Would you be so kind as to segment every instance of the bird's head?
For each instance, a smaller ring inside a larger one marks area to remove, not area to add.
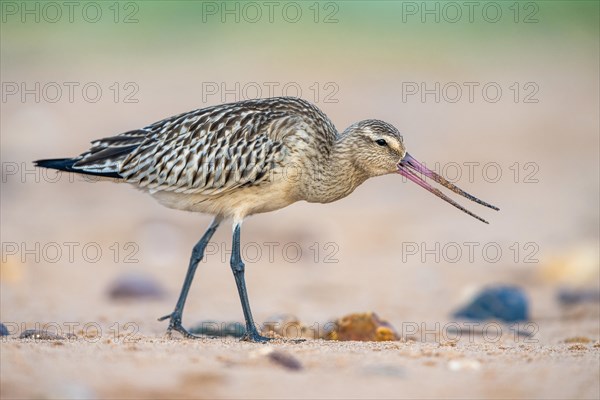
[[[393,173],[398,173],[466,213],[483,222],[488,222],[469,211],[437,189],[433,187],[422,178],[429,178],[450,190],[468,199],[486,207],[498,210],[498,208],[471,195],[454,185],[438,174],[430,170],[407,153],[402,136],[394,126],[379,120],[364,120],[350,126],[342,135],[353,150],[353,163],[369,177],[373,177]]]
[[[398,130],[393,126],[385,122],[378,120],[363,120],[351,126],[341,135],[350,139],[348,143],[351,147],[353,151],[353,160],[356,166],[362,170],[369,177],[373,177],[397,172],[397,165],[404,157],[406,153],[402,137]]]

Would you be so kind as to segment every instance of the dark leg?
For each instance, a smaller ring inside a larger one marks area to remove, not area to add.
[[[205,249],[210,240],[217,229],[222,219],[219,217],[215,217],[211,223],[207,231],[193,248],[188,268],[182,289],[174,311],[170,314],[162,317],[157,320],[161,321],[171,319],[167,331],[167,335],[170,336],[173,330],[178,332],[187,338],[194,338],[198,337],[188,332],[182,325],[182,314],[186,299],[198,265],[203,258]]]
[[[244,275],[245,266],[241,258],[240,251],[240,224],[236,224],[234,228],[233,237],[231,261],[231,266],[234,276],[241,301],[246,325],[246,332],[241,340],[256,342],[265,342],[271,339],[261,336],[258,332],[254,323],[249,304],[245,282]]]

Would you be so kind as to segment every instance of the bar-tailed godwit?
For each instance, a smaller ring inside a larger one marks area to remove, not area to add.
[[[260,342],[269,340],[259,334],[252,317],[244,278],[244,264],[240,254],[240,232],[243,219],[251,215],[280,209],[300,200],[315,203],[329,203],[347,196],[368,178],[388,174],[397,173],[416,183],[459,209],[483,222],[487,222],[469,211],[426,182],[423,177],[429,178],[461,196],[494,210],[498,208],[480,200],[460,189],[416,160],[406,152],[403,137],[394,126],[379,120],[362,120],[339,134],[330,119],[317,107],[301,99],[289,97],[278,97],[237,102],[200,109],[167,118],[146,127],[92,142],[91,148],[77,157],[36,161],[37,166],[77,173],[117,179],[129,183],[153,196],[166,207],[209,214],[215,216],[206,232],[194,247],[182,289],[173,312],[161,318],[170,320],[167,332],[177,331],[186,337],[195,337],[182,326],[182,312],[198,263],[203,257],[206,246],[223,219],[233,220],[233,245],[230,263],[241,301],[246,325],[245,340]]]

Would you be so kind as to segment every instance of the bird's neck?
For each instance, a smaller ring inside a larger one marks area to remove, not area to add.
[[[312,165],[313,172],[309,179],[305,181],[304,198],[307,202],[327,203],[335,201],[345,197],[351,193],[368,178],[368,175],[357,166],[354,160],[352,151],[354,147],[351,142],[352,138],[344,135],[337,138],[329,154],[320,154],[319,160]]]

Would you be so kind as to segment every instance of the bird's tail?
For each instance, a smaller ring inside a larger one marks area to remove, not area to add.
[[[49,159],[33,161],[35,166],[69,172],[102,177],[111,178],[117,178],[122,179],[122,176],[117,173],[112,171],[108,172],[103,172],[86,170],[81,168],[74,168],[74,164],[81,160],[81,158],[63,158],[59,159]]]

